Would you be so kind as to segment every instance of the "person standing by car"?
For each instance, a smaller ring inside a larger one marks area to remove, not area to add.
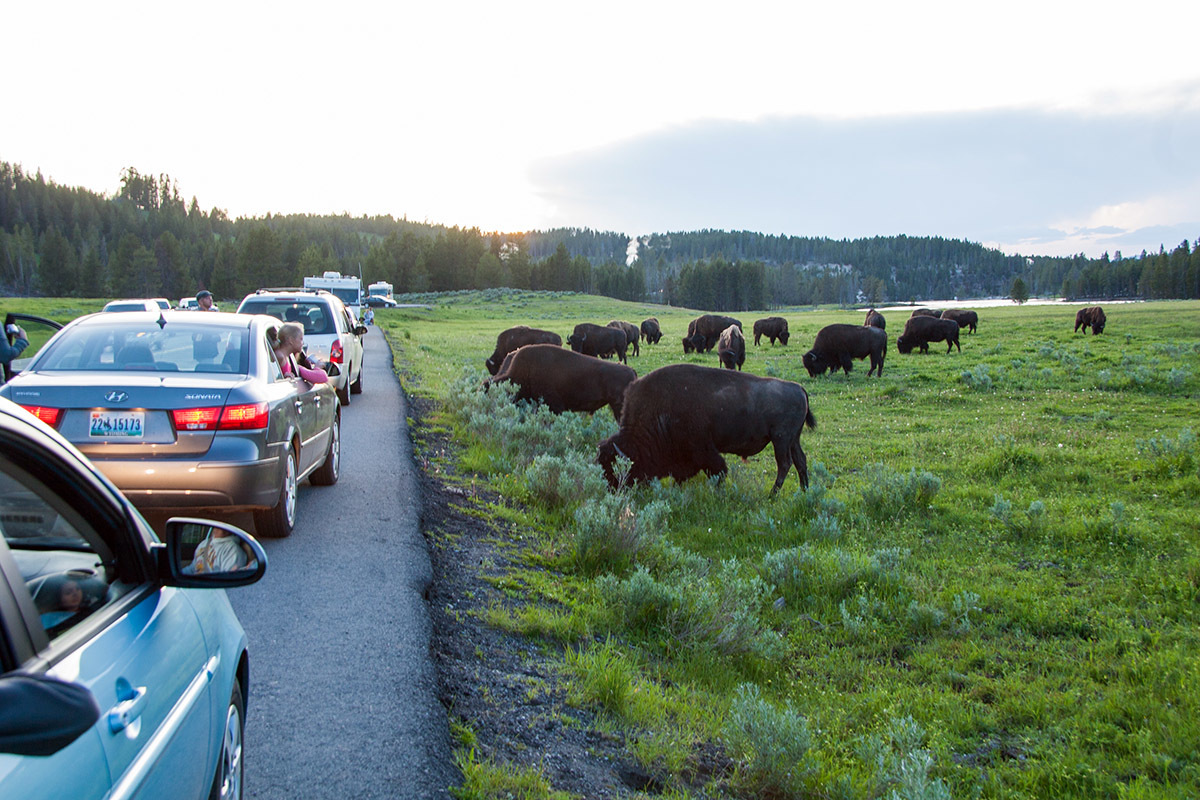
[[[13,338],[11,343],[7,341],[8,337],[0,338],[0,362],[3,366],[3,375],[9,375],[12,360],[16,359],[29,345],[28,337],[24,330],[14,324],[9,324],[5,332]]]
[[[206,290],[202,290],[196,294],[196,300],[200,311],[211,311],[215,310],[212,292]]]

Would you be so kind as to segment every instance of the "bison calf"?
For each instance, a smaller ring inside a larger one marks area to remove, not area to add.
[[[539,344],[522,347],[508,355],[496,375],[487,382],[491,384],[510,381],[520,386],[514,400],[540,400],[555,414],[567,411],[593,412],[607,405],[611,407],[615,419],[620,419],[624,390],[637,378],[634,370],[626,366],[593,358],[554,345]]]
[[[929,342],[947,341],[947,354],[956,346],[961,353],[958,324],[954,320],[922,316],[913,316],[908,320],[902,333],[897,340],[897,350],[903,354],[909,353],[917,346],[922,353],[927,353]]]
[[[623,481],[633,482],[670,476],[680,483],[701,472],[722,478],[728,469],[722,452],[747,458],[760,452],[769,444],[773,445],[777,469],[772,495],[781,487],[791,466],[795,466],[802,487],[808,487],[807,462],[799,438],[804,426],[817,427],[805,389],[794,382],[690,364],[674,364],[657,369],[628,386],[619,431],[599,444],[598,459],[611,486],[618,489]],[[613,470],[618,455],[632,461],[628,474],[620,480]]]
[[[802,361],[811,378],[823,374],[828,370],[842,368],[847,376],[851,370],[853,359],[871,358],[868,378],[873,373],[881,377],[887,346],[887,336],[880,328],[840,323],[835,323],[822,328],[817,335],[811,350],[804,354]]]
[[[723,366],[729,369],[736,369],[741,370],[745,360],[745,340],[741,329],[734,325],[731,325],[721,332],[717,346],[719,359]]]

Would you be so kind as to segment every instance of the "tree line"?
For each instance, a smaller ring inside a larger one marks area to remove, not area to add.
[[[1200,298],[1200,253],[1185,241],[1170,252],[1101,258],[1012,256],[962,240],[899,236],[845,240],[709,230],[655,234],[637,240],[636,261],[626,264],[630,241],[625,234],[576,228],[510,233],[418,223],[389,216],[287,215],[231,219],[218,207],[205,211],[194,197],[187,203],[170,175],[146,175],[131,167],[120,174],[120,188],[111,196],[54,183],[39,172],[29,175],[18,165],[0,162],[0,290],[12,295],[184,297],[206,287],[222,298],[238,298],[259,287],[300,285],[304,277],[329,270],[392,283],[398,293],[505,287],[593,293],[621,299],[729,311],[812,304],[948,299],[954,297],[1007,296],[1016,277],[1035,295],[1077,298]]]

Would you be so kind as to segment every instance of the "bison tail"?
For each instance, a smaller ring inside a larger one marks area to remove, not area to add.
[[[817,424],[815,417],[812,412],[811,408],[808,408],[806,414],[805,421],[805,425],[811,430],[816,430]]]

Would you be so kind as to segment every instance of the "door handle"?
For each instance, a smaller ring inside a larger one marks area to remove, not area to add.
[[[119,688],[119,696],[127,695],[108,711],[107,715],[110,731],[115,733],[124,729],[140,717],[146,704],[147,698],[147,686],[131,688],[127,686]]]

